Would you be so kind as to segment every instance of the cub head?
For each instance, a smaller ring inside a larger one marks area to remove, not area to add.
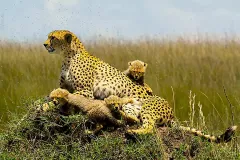
[[[122,109],[121,100],[118,96],[112,95],[111,95],[103,100],[105,101],[105,102],[111,111],[118,111]]]
[[[129,70],[130,74],[132,75],[135,80],[139,80],[142,76],[143,77],[146,71],[147,65],[147,63],[145,63],[139,60],[133,60],[135,61],[128,62]]]
[[[45,47],[50,53],[63,50],[67,48],[69,48],[71,47],[71,43],[73,38],[75,35],[69,31],[65,30],[55,30],[48,34],[48,38],[43,45],[45,46]]]
[[[54,90],[50,93],[49,97],[52,98],[54,103],[56,104],[60,103],[67,102],[68,97],[69,93],[68,91],[64,89],[59,88]]]

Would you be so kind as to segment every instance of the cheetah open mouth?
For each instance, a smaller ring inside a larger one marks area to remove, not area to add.
[[[47,46],[44,48],[46,48],[48,52],[54,52],[56,50],[51,46]]]

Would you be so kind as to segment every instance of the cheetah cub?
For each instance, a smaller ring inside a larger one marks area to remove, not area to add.
[[[50,93],[50,98],[52,98],[54,102],[61,103],[59,104],[63,105],[67,103],[68,106],[74,105],[72,106],[79,108],[82,112],[86,114],[90,120],[96,123],[97,127],[92,133],[96,133],[102,129],[104,125],[111,124],[117,127],[119,127],[123,126],[123,124],[121,120],[119,120],[121,117],[130,121],[128,116],[127,118],[126,113],[122,113],[116,112],[117,109],[112,107],[112,103],[114,103],[114,107],[117,103],[119,106],[123,106],[124,104],[133,105],[140,105],[135,99],[131,98],[120,98],[117,96],[112,95],[107,98],[103,100],[91,99],[78,94],[71,94],[68,90],[59,88],[54,90]],[[139,120],[135,119],[131,121],[133,121],[137,121]],[[119,117],[119,119],[117,119],[114,117]]]
[[[132,123],[140,123],[139,117],[141,108],[142,106],[142,101],[139,100],[135,98],[129,98],[127,97],[121,98],[117,96],[113,95],[112,95],[107,98],[104,99],[105,102],[110,109],[110,110],[116,112],[114,113],[119,113],[123,119],[127,122]]]
[[[89,120],[95,122],[97,127],[94,131],[90,131],[87,133],[96,133],[101,130],[104,126],[110,123],[111,124],[117,127],[119,127],[123,126],[123,125],[122,121],[115,118],[114,115],[110,109],[107,105],[105,101],[87,98],[81,95],[77,94],[71,94],[68,90],[59,88],[54,90],[50,93],[50,98],[54,99],[53,100],[53,101],[62,102],[59,104],[64,104],[68,103],[67,106],[71,106],[72,105],[79,108],[82,112],[88,116]]]
[[[144,86],[144,87],[149,95],[150,95],[154,94],[151,92],[153,92],[151,88],[145,83],[144,82],[144,78],[146,70],[148,64],[143,62],[139,60],[136,60],[128,62],[128,69],[123,72],[125,74],[134,82],[138,85],[140,85]]]

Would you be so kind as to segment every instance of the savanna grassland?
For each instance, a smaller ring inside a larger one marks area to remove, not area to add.
[[[99,39],[95,41],[89,41],[84,43],[89,52],[107,62],[120,70],[125,70],[127,66],[127,62],[133,60],[138,59],[148,63],[146,77],[146,81],[153,90],[154,93],[167,99],[174,108],[176,117],[184,124],[207,130],[213,133],[220,133],[232,124],[240,125],[240,56],[240,46],[239,42],[233,38],[227,38],[220,40],[211,40],[207,37],[192,41],[184,38],[179,38],[173,41],[166,39],[147,39],[131,41],[111,39]],[[58,55],[50,54],[46,51],[41,43],[37,44],[25,44],[9,42],[0,42],[0,90],[1,92],[0,105],[1,126],[3,133],[9,124],[8,122],[13,116],[25,114],[29,108],[24,106],[34,101],[45,96],[52,90],[58,87],[58,79],[61,67],[61,57]],[[127,151],[121,150],[126,155],[131,154],[132,149],[137,147],[132,144]],[[91,144],[93,148],[104,148],[100,142],[93,142],[98,144]],[[115,145],[119,145],[122,141],[117,140],[109,141]],[[208,155],[216,156],[215,158],[223,156],[214,152]],[[140,148],[139,153],[146,153],[144,148]],[[149,139],[145,141],[153,142]],[[224,148],[224,153],[228,149]],[[29,158],[36,155],[32,154]],[[155,140],[153,144],[148,144],[154,146]],[[154,150],[153,153],[159,153]],[[103,138],[107,138],[106,134]],[[205,157],[199,157],[204,159]]]

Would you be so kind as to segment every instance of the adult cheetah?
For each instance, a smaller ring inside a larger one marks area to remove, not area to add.
[[[83,45],[80,41],[74,34],[69,31],[65,30],[56,30],[48,34],[48,38],[44,44],[45,48],[51,53],[60,53],[64,57],[62,65],[61,75],[60,82],[60,87],[68,90],[72,92],[76,91],[89,97],[93,97],[97,99],[103,99],[111,95],[115,95],[119,97],[126,97],[124,96],[135,98],[146,99],[146,103],[143,104],[141,110],[142,114],[142,127],[136,130],[132,130],[132,132],[141,134],[152,132],[156,120],[160,120],[159,122],[163,124],[167,123],[173,119],[173,112],[171,108],[166,100],[160,97],[156,96],[150,96],[147,92],[143,86],[137,85],[130,80],[126,75],[115,68],[106,63],[102,61],[98,58],[89,54],[86,50]],[[152,116],[150,113],[154,114],[156,116]]]

